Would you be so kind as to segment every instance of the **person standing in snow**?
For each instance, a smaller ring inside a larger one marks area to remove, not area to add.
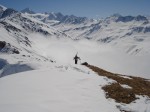
[[[75,62],[76,65],[79,59],[80,60],[81,60],[80,57],[77,56],[77,53],[74,58]]]

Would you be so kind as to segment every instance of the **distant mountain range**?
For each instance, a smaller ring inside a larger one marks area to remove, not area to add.
[[[45,12],[43,16],[45,17],[42,17],[42,15],[38,13],[36,14],[35,12],[28,8],[26,8],[24,9],[20,12],[30,14],[32,15],[33,13],[33,16],[39,19],[44,18],[42,20],[42,21],[51,20],[56,20],[64,23],[68,23],[79,24],[87,20],[89,18],[83,17],[79,17],[72,15],[64,15],[61,13],[60,12],[56,13],[53,12],[49,13],[46,12],[46,14]]]
[[[99,42],[101,44],[110,44],[110,45],[122,48],[124,52],[135,55],[137,54],[150,53],[150,40],[150,21],[149,17],[141,16],[143,15],[133,16],[123,16],[119,14],[115,14],[111,16],[104,19],[94,20],[96,19],[90,19],[86,17],[79,17],[72,15],[64,15],[60,13],[36,13],[30,9],[28,8],[24,9],[20,12],[13,9],[4,7],[5,6],[0,5],[0,25],[7,33],[11,33],[12,36],[16,38],[18,43],[20,44],[24,44],[27,46],[32,46],[32,43],[29,38],[28,35],[32,33],[37,33],[54,38],[66,38],[74,40],[77,40],[86,39]]]

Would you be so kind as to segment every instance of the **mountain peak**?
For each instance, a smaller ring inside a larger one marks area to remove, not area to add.
[[[111,16],[113,17],[121,17],[122,15],[118,13],[116,13]]]
[[[21,11],[23,13],[35,14],[36,13],[29,8],[26,8]]]
[[[5,11],[7,8],[5,6],[1,5],[0,6],[0,10],[1,10]]]
[[[12,14],[17,12],[17,11],[11,8],[7,8],[3,13],[1,17],[3,18],[11,15]]]
[[[137,16],[119,16],[116,21],[117,22],[121,21],[122,22],[129,22],[134,20],[137,21],[148,21],[148,20],[145,16],[139,15]]]
[[[139,15],[135,17],[135,20],[138,21],[148,21],[146,17],[141,15]]]

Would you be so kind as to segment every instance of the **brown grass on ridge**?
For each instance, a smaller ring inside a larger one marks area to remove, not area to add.
[[[128,76],[126,76],[131,78],[126,78],[122,77],[126,75],[124,75],[112,73],[102,69],[95,66],[94,66],[87,64],[82,64],[84,65],[91,69],[95,72],[99,74],[98,75],[102,76],[106,76],[106,77],[114,80],[118,82],[116,83],[114,83],[110,85],[107,85],[101,88],[106,92],[106,97],[109,98],[115,99],[117,101],[115,102],[120,102],[128,104],[137,99],[136,96],[137,95],[145,95],[149,97],[150,97],[150,81],[147,79],[142,78],[138,77]],[[132,89],[124,88],[119,84],[124,84],[129,86],[133,88]]]

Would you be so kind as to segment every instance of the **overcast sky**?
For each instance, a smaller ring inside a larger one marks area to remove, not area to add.
[[[8,7],[13,8],[20,11],[21,10],[28,7],[34,11],[37,12],[61,12],[61,13],[70,15],[71,14],[78,16],[84,16],[92,18],[98,18],[107,17],[115,13],[118,13],[122,15],[150,15],[150,0],[0,0],[0,4],[5,6]]]

